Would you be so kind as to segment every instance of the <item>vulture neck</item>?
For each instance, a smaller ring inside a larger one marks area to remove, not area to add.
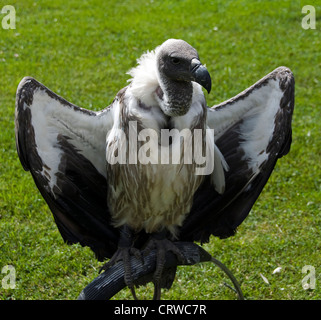
[[[160,89],[157,93],[159,98],[163,101],[161,101],[163,111],[166,113],[166,110],[170,110],[173,116],[180,116],[186,114],[190,108],[192,101],[193,91],[193,87],[192,82],[180,81],[170,79],[164,75],[160,74]]]

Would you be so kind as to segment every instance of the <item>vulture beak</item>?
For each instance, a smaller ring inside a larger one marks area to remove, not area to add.
[[[199,60],[195,58],[191,60],[191,68],[192,80],[198,83],[207,90],[208,93],[210,93],[211,89],[211,78],[209,73],[205,66],[203,66]]]

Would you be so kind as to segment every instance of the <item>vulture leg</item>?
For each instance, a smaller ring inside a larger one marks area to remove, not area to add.
[[[145,250],[145,254],[149,254],[150,250],[156,249],[156,269],[153,276],[154,290],[154,300],[160,300],[161,294],[161,288],[164,287],[169,289],[171,286],[174,280],[176,272],[176,268],[164,268],[166,261],[166,253],[171,252],[175,255],[179,263],[183,263],[185,260],[184,256],[178,248],[173,242],[166,238],[166,232],[165,230],[152,234],[150,239]]]
[[[143,258],[140,250],[133,247],[133,243],[134,235],[133,231],[126,225],[125,225],[120,228],[120,236],[118,244],[118,249],[114,254],[109,261],[100,268],[100,273],[102,270],[106,270],[113,266],[122,259],[125,271],[124,278],[125,283],[130,289],[135,300],[137,300],[132,277],[130,258],[132,256],[134,256],[143,263]]]

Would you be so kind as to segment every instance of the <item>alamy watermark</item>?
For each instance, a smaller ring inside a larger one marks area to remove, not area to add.
[[[309,29],[316,29],[316,11],[314,6],[310,5],[305,5],[304,7],[303,5],[301,12],[306,15],[302,18],[301,27],[306,30]],[[1,10],[1,14],[5,14],[6,15],[2,18],[2,22],[1,24],[3,29],[16,29],[16,11],[14,6],[10,5],[5,5]]]
[[[2,267],[1,272],[1,273],[3,277],[1,281],[1,287],[4,289],[15,289],[16,287],[16,271],[14,266],[10,265],[6,265]]]
[[[303,29],[307,30],[308,29],[316,29],[316,11],[314,6],[310,5],[304,5],[301,10],[302,14],[306,14],[302,19],[301,25]],[[2,19],[2,28],[5,29],[16,29],[16,11],[14,6],[10,5],[5,5],[1,10],[1,14],[5,14],[5,15]]]
[[[1,14],[5,14],[6,15],[2,18],[2,22],[1,24],[3,29],[16,29],[16,11],[14,6],[10,5],[5,5],[1,10]]]
[[[180,131],[177,129],[162,129],[159,131],[149,128],[142,129],[138,132],[137,121],[129,121],[129,125],[126,133],[123,129],[113,129],[108,133],[106,161],[111,165],[118,164],[165,164],[195,164],[195,175],[208,175],[212,173],[214,169],[214,129],[206,129],[204,135],[202,129],[197,129],[191,130],[186,128]]]
[[[302,19],[301,25],[303,29],[307,30],[308,29],[316,29],[316,11],[314,6],[310,5],[306,5],[302,7],[302,11],[300,11],[304,14],[306,14]]]
[[[304,277],[301,282],[302,286],[303,289],[306,290],[311,289],[315,289],[316,287],[316,276],[315,267],[310,265],[305,265],[302,269],[302,273],[308,275],[304,276]]]

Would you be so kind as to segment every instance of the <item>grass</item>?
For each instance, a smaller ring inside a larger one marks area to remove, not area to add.
[[[111,1],[107,4],[99,0],[80,1],[45,1],[27,0],[9,2],[16,7],[16,30],[0,30],[0,119],[1,123],[0,140],[0,268],[11,263],[16,269],[16,289],[4,289],[0,284],[0,299],[75,299],[83,288],[97,275],[99,265],[91,251],[78,245],[68,246],[63,243],[49,210],[36,188],[30,175],[24,172],[16,154],[14,138],[14,113],[15,91],[20,80],[27,75],[32,76],[73,103],[96,111],[110,104],[118,90],[126,85],[126,73],[145,50],[154,48],[168,38],[183,38],[195,47],[212,75],[213,91],[207,98],[210,105],[223,101],[246,88],[278,66],[285,65],[292,69],[296,79],[296,103],[293,121],[293,142],[290,154],[279,162],[267,185],[248,217],[240,227],[236,236],[225,240],[213,239],[204,247],[229,267],[239,281],[246,299],[320,299],[321,272],[320,239],[321,211],[320,207],[321,189],[320,152],[321,148],[320,93],[321,55],[321,6],[313,2],[295,1],[197,1],[193,0],[171,1]],[[235,295],[221,284],[227,279],[213,266],[206,264],[179,269],[173,288],[163,294],[165,299],[234,299]],[[304,30],[301,26],[302,15],[301,10],[304,4],[316,5],[317,30]],[[316,290],[303,290],[301,282],[305,275],[301,270],[306,265],[313,265],[316,271]],[[139,288],[139,296],[150,298],[152,287]],[[130,299],[129,291],[123,290],[115,299]],[[281,272],[272,274],[277,267],[281,267]],[[0,0],[0,8],[9,3]],[[265,276],[270,284],[265,283],[261,275]],[[0,280],[6,275],[0,273]]]

